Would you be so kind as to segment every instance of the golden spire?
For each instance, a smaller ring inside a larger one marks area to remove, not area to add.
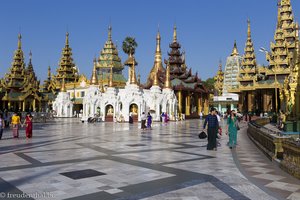
[[[61,92],[66,92],[65,81],[65,75],[63,75],[61,88]]]
[[[112,27],[109,25],[108,31],[109,29],[108,34],[108,40],[111,41],[112,39]]]
[[[21,41],[22,37],[20,33],[18,35],[18,49],[21,49],[22,44],[21,46]]]
[[[98,82],[96,68],[96,59],[95,57],[93,62],[94,64],[92,74],[91,81],[91,85],[96,85]]]
[[[170,65],[168,61],[166,69],[166,75],[165,88],[172,88],[172,87],[170,79]],[[157,75],[156,76],[157,78]]]
[[[111,65],[110,70],[109,84],[109,87],[113,87],[113,68]]]
[[[51,79],[51,69],[49,65],[48,68],[48,79]]]
[[[132,84],[136,84],[137,83],[136,79],[135,66],[135,59],[133,56],[132,66],[132,70],[130,79],[130,83]]]
[[[247,33],[248,39],[251,38],[251,32],[250,21],[248,18],[247,22],[248,26]]]
[[[140,80],[141,76],[139,72],[138,75],[137,82],[139,86],[140,84]]]
[[[177,42],[177,29],[176,25],[174,25],[173,32],[173,43]]]
[[[231,54],[231,56],[238,56],[239,54],[237,48],[236,39],[234,42],[234,46],[233,50]]]
[[[276,25],[277,29],[280,28],[281,16],[281,0],[278,0],[277,5],[278,8],[277,13],[277,27]]]
[[[69,44],[69,34],[70,33],[66,32],[66,38],[65,45],[68,46]]]

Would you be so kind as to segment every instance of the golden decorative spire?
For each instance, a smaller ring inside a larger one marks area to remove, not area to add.
[[[51,69],[49,65],[48,68],[48,79],[51,79]]]
[[[168,61],[166,69],[166,75],[165,88],[172,88],[172,87],[170,79],[170,65]],[[156,76],[157,78],[157,75]]]
[[[278,5],[277,16],[277,29],[280,28],[281,18],[281,0],[278,0],[277,7]]]
[[[61,92],[66,92],[65,81],[65,74],[62,79]]]
[[[109,24],[108,33],[108,41],[112,41],[112,28]]]
[[[66,36],[65,45],[68,46],[69,44],[69,34],[70,33],[66,32]]]
[[[177,29],[176,25],[174,25],[173,32],[173,43],[176,43],[177,41]]]
[[[18,35],[18,49],[21,49],[22,44],[21,46],[21,41],[22,37],[20,33]]]
[[[236,39],[234,42],[234,46],[233,50],[231,54],[231,56],[238,56],[239,54],[237,48]]]
[[[247,33],[248,39],[251,38],[251,32],[250,21],[248,18],[247,22],[248,26]]]
[[[130,83],[132,84],[136,84],[137,83],[136,79],[135,64],[135,59],[133,56],[132,66],[132,70],[130,79]]]
[[[219,71],[222,72],[222,60],[220,58],[219,63]]]
[[[159,86],[158,76],[157,72],[158,72],[157,70],[154,74],[154,75],[153,85],[151,86]]]
[[[140,80],[141,76],[139,72],[138,75],[137,82],[139,86],[140,84]]]
[[[110,74],[109,79],[110,77],[109,82],[109,87],[113,87],[113,67],[111,66],[110,70]]]
[[[98,82],[97,75],[96,66],[97,62],[96,64],[96,59],[95,57],[93,62],[94,64],[92,74],[91,81],[91,85],[96,85]]]

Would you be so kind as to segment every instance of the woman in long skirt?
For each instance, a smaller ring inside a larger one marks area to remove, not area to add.
[[[148,111],[147,120],[147,128],[150,129],[151,129],[152,121],[152,117],[150,113]]]
[[[13,135],[14,138],[18,138],[19,136],[19,130],[20,118],[15,111],[14,113],[11,120]]]
[[[31,138],[32,136],[32,117],[30,113],[27,113],[24,123],[25,125],[26,123],[26,138]]]
[[[238,118],[237,120],[236,114],[234,110],[232,110],[229,117],[228,117],[227,121],[228,129],[227,128],[229,135],[229,146],[231,149],[235,147],[236,147],[237,141],[237,125],[236,125],[238,122]]]

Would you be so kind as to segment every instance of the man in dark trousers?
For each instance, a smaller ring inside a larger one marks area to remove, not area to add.
[[[217,145],[216,141],[217,131],[219,127],[218,119],[217,118],[216,113],[215,115],[216,110],[215,108],[211,108],[210,113],[206,118],[203,127],[203,129],[205,129],[207,124],[207,129],[208,139],[207,150],[217,150],[216,145]]]

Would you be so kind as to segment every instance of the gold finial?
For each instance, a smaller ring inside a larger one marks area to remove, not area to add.
[[[220,58],[219,63],[219,71],[222,71],[222,60]]]
[[[111,41],[112,39],[112,27],[109,25],[108,31],[109,29],[108,34],[108,40]]]
[[[161,38],[159,30],[158,30],[156,38],[156,53],[161,52],[161,49],[160,44]]]
[[[165,88],[172,88],[172,87],[170,79],[170,64],[168,61],[166,69],[166,75]]]
[[[21,49],[21,41],[22,37],[20,33],[18,35],[18,49]]]
[[[111,65],[110,70],[110,76],[109,79],[110,77],[109,82],[109,87],[113,87],[113,68]]]
[[[176,25],[174,25],[173,34],[173,43],[177,42],[177,29]]]
[[[247,32],[248,38],[248,39],[251,38],[251,33],[250,20],[249,19],[247,20],[248,28]]]
[[[66,39],[65,44],[66,46],[69,45],[69,34],[70,33],[66,32]]]
[[[63,75],[61,88],[61,92],[66,92],[65,81],[65,75]]]
[[[51,69],[49,65],[48,68],[48,79],[51,79]]]
[[[238,56],[239,54],[237,48],[236,40],[235,39],[234,45],[233,52],[232,50],[231,56]]]
[[[91,81],[91,85],[96,85],[98,82],[96,70],[96,58],[94,58],[93,62],[94,64],[92,74]]]
[[[281,0],[278,0],[277,4],[278,8],[278,9],[277,13],[278,11],[277,16],[277,29],[280,28],[281,24],[280,26],[281,22]]]
[[[131,77],[130,82],[132,84],[136,84],[137,83],[136,79],[135,64],[135,59],[133,56],[132,66],[132,70],[131,75],[130,79]]]

